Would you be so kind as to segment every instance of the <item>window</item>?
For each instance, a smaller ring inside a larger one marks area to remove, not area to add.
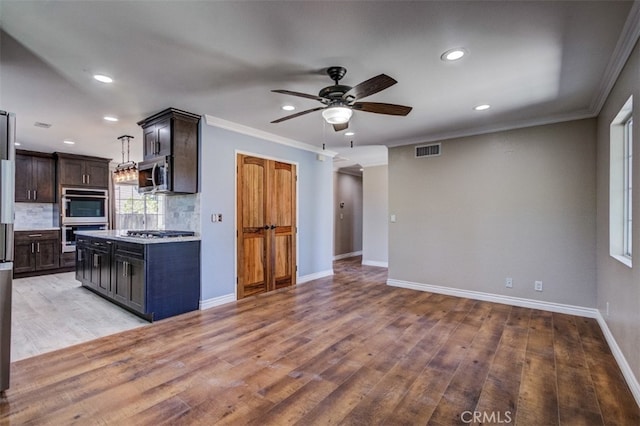
[[[624,175],[623,179],[624,183],[624,232],[623,251],[625,256],[631,258],[632,254],[632,145],[632,131],[633,119],[631,116],[624,124]]]
[[[139,194],[137,190],[137,186],[129,185],[118,185],[114,185],[115,221],[116,229],[164,229],[165,225],[165,196],[161,194]]]
[[[610,125],[610,187],[609,196],[610,212],[609,223],[610,255],[626,265],[632,268],[632,237],[633,233],[632,220],[632,189],[633,135],[633,119],[632,112],[633,98],[630,96]]]

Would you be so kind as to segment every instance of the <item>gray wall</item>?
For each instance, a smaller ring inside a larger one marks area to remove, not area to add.
[[[340,172],[334,172],[334,179],[334,256],[362,251],[363,190],[362,177]],[[340,202],[344,202],[344,207],[340,207]]]
[[[301,150],[205,124],[204,118],[201,125],[201,141],[200,148],[201,192],[200,197],[202,250],[201,259],[202,282],[201,301],[235,293],[236,272],[235,267],[235,209],[236,150],[291,162],[298,163],[298,276],[304,276],[332,270],[332,251],[333,237],[332,208],[333,202],[332,165],[330,160],[318,161],[315,153]],[[222,213],[222,222],[212,223],[210,219],[212,213]]]
[[[595,239],[595,119],[589,119],[443,141],[441,157],[415,159],[413,145],[389,149],[389,213],[397,215],[397,223],[389,224],[389,278],[399,280],[594,308],[596,302]],[[534,291],[534,280],[543,280],[543,293]],[[513,289],[505,289],[505,277],[513,277]]]
[[[607,100],[598,118],[597,145],[597,230],[597,306],[621,349],[636,378],[640,378],[640,233],[640,190],[640,160],[638,138],[640,134],[638,115],[640,108],[640,51],[637,45]],[[609,134],[611,122],[630,95],[634,96],[633,109],[635,118],[633,132],[634,136],[633,193],[633,220],[634,230],[632,243],[634,252],[633,259],[633,268],[627,267],[609,255]],[[609,301],[609,316],[606,315],[606,305]]]
[[[365,167],[363,174],[363,263],[386,267],[388,263],[388,165],[383,166]]]

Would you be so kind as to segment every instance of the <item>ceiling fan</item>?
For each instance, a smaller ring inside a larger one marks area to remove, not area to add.
[[[395,79],[383,74],[371,78],[353,87],[338,84],[347,72],[346,68],[338,66],[328,68],[326,72],[336,84],[322,88],[317,96],[288,90],[272,90],[272,92],[312,99],[320,101],[324,106],[302,111],[273,121],[270,123],[278,123],[313,112],[322,110],[322,115],[326,122],[333,125],[335,131],[341,131],[347,129],[353,110],[390,115],[406,116],[412,109],[412,107],[394,104],[371,102],[359,102],[359,100],[388,88],[397,83]]]

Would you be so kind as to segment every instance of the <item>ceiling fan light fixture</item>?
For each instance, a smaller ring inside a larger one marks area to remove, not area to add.
[[[326,122],[330,124],[343,124],[348,122],[354,112],[349,108],[342,106],[334,106],[322,110],[322,115]]]

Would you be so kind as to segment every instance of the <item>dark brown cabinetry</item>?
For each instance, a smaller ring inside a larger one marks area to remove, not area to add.
[[[55,163],[52,155],[48,154],[18,150],[16,156],[15,199],[16,202],[24,202],[55,203]]]
[[[57,178],[59,186],[87,187],[96,188],[108,188],[109,184],[109,159],[83,156],[61,153],[56,153],[58,164],[58,171]]]
[[[41,271],[57,269],[59,266],[60,242],[60,233],[56,230],[44,230],[42,231],[16,231],[14,239],[14,275],[25,274]]]
[[[144,160],[139,169],[144,174],[145,162],[148,163],[148,174],[159,173],[158,167],[152,167],[152,162],[162,160],[167,173],[164,192],[189,193],[196,193],[198,189],[198,157],[199,127],[200,115],[170,108],[137,123],[143,128],[143,144]],[[160,181],[159,177],[150,175],[148,179],[143,179],[143,183],[149,181]]]

